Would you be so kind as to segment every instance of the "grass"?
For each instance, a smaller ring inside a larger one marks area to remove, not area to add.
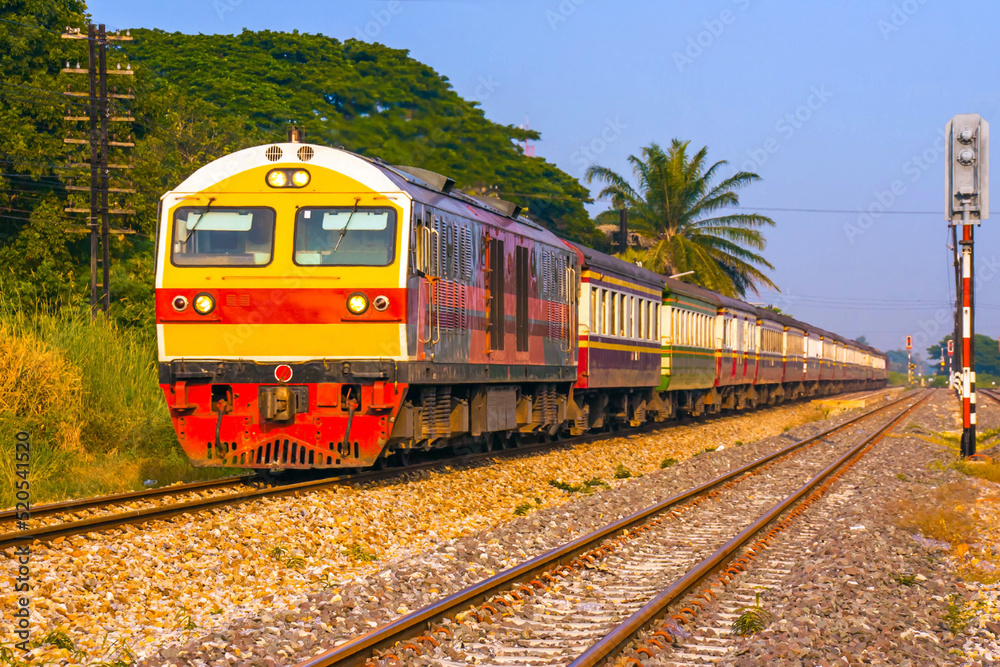
[[[529,503],[524,502],[517,505],[513,512],[515,516],[524,516],[529,512],[532,507],[533,506]]]
[[[553,487],[564,491],[568,493],[576,493],[581,492],[585,494],[592,494],[598,488],[611,488],[608,484],[599,478],[593,477],[579,484],[572,484],[558,480],[549,480],[548,484]]]
[[[963,631],[971,620],[976,617],[976,610],[974,605],[967,604],[963,598],[957,594],[951,594],[948,599],[948,603],[945,616],[944,621],[953,634],[957,635]]]
[[[660,468],[663,469],[670,467],[677,464],[678,460],[672,457],[667,457],[660,463]]]
[[[904,500],[899,502],[897,523],[902,528],[918,532],[927,538],[947,542],[953,545],[967,544],[974,540],[976,525],[968,510],[973,507],[976,499],[976,491],[967,484],[951,483],[936,488],[915,500]]]
[[[371,552],[368,552],[361,544],[354,543],[345,549],[343,553],[353,561],[360,562],[373,562],[377,560],[377,555]]]
[[[761,591],[755,593],[755,604],[741,608],[737,617],[732,623],[731,628],[731,634],[739,636],[746,636],[755,634],[763,630],[771,620],[771,614],[762,608],[760,601]]]
[[[192,468],[178,444],[158,382],[155,338],[152,331],[122,327],[100,317],[92,322],[87,311],[66,308],[60,311],[15,310],[9,305],[0,304],[0,428],[9,435],[24,430],[31,436],[31,494],[33,503],[142,489],[146,480],[155,480],[158,485],[218,477],[234,471]],[[4,438],[0,446],[0,508],[14,505],[13,483],[16,472],[13,438]]]
[[[905,586],[909,587],[914,585],[916,581],[916,575],[912,574],[895,574],[891,576],[895,583],[901,586]]]
[[[614,479],[628,479],[633,477],[633,473],[627,468],[623,464],[618,464],[615,469],[614,474]]]
[[[951,464],[958,471],[968,476],[978,477],[993,482],[1000,483],[1000,462],[975,460],[970,461],[959,459]]]

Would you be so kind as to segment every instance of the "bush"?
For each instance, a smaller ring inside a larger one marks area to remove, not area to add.
[[[232,472],[191,468],[178,444],[158,382],[155,336],[151,330],[124,327],[100,317],[91,322],[89,311],[71,308],[14,310],[10,305],[0,306],[0,425],[6,433],[29,432],[32,444],[31,480],[32,503],[140,489],[147,478],[163,483],[209,478]],[[13,506],[14,440],[6,437],[0,446],[0,506]]]

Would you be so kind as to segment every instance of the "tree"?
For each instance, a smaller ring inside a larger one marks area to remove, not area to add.
[[[862,335],[856,338],[856,342],[857,342],[863,345],[869,345],[866,336]]]
[[[761,179],[757,174],[742,171],[715,183],[720,170],[728,163],[724,160],[707,167],[707,146],[692,156],[687,155],[689,143],[674,139],[666,152],[655,142],[643,148],[639,156],[631,155],[629,160],[638,183],[636,188],[623,176],[605,167],[594,166],[587,170],[587,182],[600,181],[606,185],[598,196],[612,199],[613,209],[629,208],[629,227],[655,241],[655,245],[644,255],[643,266],[668,274],[695,271],[687,280],[730,296],[743,296],[749,291],[757,292],[760,286],[778,289],[758,267],[773,268],[758,252],[767,246],[760,228],[776,224],[770,218],[754,213],[724,213],[724,209],[740,205],[737,191]],[[608,211],[598,216],[598,223],[617,221],[617,211]]]
[[[1000,376],[1000,348],[996,339],[977,333],[974,338],[975,349],[974,350],[975,370],[978,375]],[[936,366],[938,374],[944,374],[939,362],[941,356],[941,351],[947,347],[947,342],[952,339],[953,335],[947,335],[937,344],[927,348],[928,357]]]

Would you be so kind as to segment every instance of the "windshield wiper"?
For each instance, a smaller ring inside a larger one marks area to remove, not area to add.
[[[188,232],[181,242],[183,244],[187,242],[197,227],[209,210],[212,204],[215,200],[215,197],[210,197],[203,211],[199,215],[196,221],[188,228]]]
[[[344,227],[341,232],[340,236],[336,245],[331,254],[336,253],[348,229],[350,223],[353,216],[357,211],[360,200],[360,198],[356,198],[355,201],[354,206],[346,222]]]

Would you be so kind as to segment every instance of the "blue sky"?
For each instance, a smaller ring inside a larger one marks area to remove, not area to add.
[[[881,349],[901,348],[904,335],[913,334],[921,348],[943,336],[950,322],[951,277],[943,212],[943,126],[954,114],[973,112],[1000,123],[1000,59],[987,55],[1000,19],[1000,5],[984,2],[949,3],[942,0],[846,1],[833,3],[749,0],[708,0],[700,2],[577,0],[358,0],[278,2],[259,0],[174,0],[169,3],[93,0],[88,3],[95,20],[117,28],[145,27],[192,33],[234,33],[246,28],[317,32],[343,39],[354,37],[405,49],[447,77],[461,96],[479,101],[490,119],[504,123],[529,124],[543,135],[535,151],[578,178],[591,162],[626,171],[626,158],[653,140],[665,144],[676,137],[709,147],[709,157],[758,172],[764,180],[742,194],[742,207],[771,215],[779,224],[769,232],[766,255],[775,267],[772,277],[784,293],[749,300],[775,303],[794,316],[849,336],[864,336]],[[995,337],[1000,331],[999,215],[977,231],[977,267],[981,282],[977,330]],[[848,213],[813,213],[775,209],[835,209]]]

